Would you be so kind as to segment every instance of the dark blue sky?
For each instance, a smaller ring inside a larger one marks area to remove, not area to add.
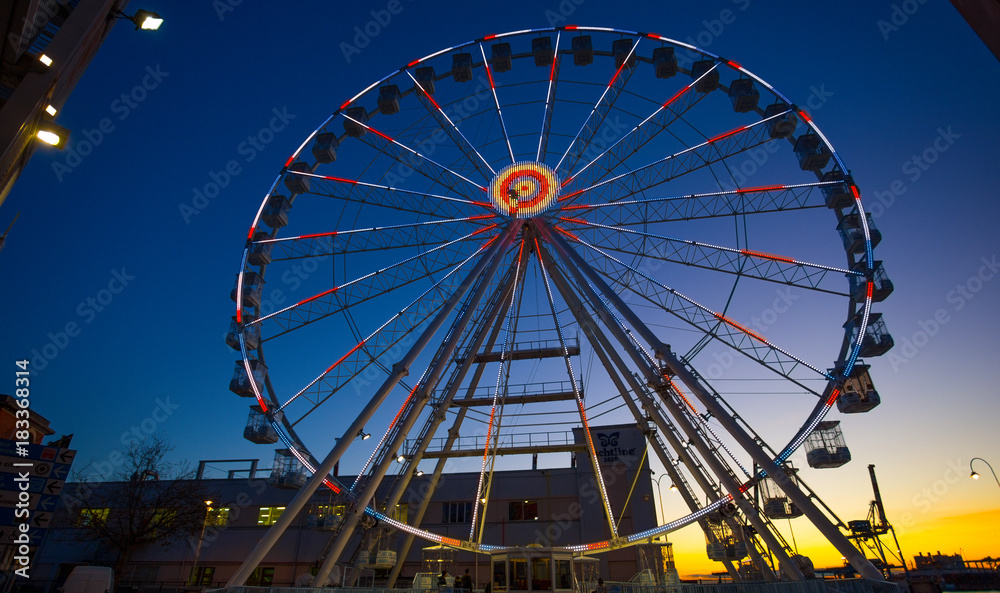
[[[233,308],[229,297],[249,223],[284,161],[329,114],[364,87],[417,57],[490,33],[550,25],[581,24],[654,32],[697,45],[741,63],[808,110],[851,168],[884,239],[877,251],[897,289],[879,306],[897,342],[891,354],[870,362],[883,406],[844,425],[857,461],[836,478],[864,483],[863,464],[877,463],[899,510],[916,509],[914,493],[941,476],[950,460],[979,456],[1000,462],[1000,447],[995,436],[998,332],[996,264],[1000,252],[995,151],[999,125],[1000,66],[948,2],[927,2],[891,30],[894,3],[850,1],[833,4],[717,0],[697,3],[495,2],[488,11],[468,2],[399,2],[394,16],[368,41],[357,33],[391,3],[296,3],[286,10],[269,4],[156,0],[131,7],[156,10],[166,19],[161,31],[146,33],[118,24],[56,119],[73,132],[68,151],[38,150],[0,212],[0,228],[21,212],[0,257],[3,365],[45,352],[45,367],[33,380],[33,406],[59,433],[73,433],[79,467],[90,459],[101,462],[144,426],[169,434],[184,459],[261,457],[267,466],[271,451],[241,439],[247,403],[226,390],[236,356],[223,342]],[[980,487],[953,502],[963,511],[991,507]],[[206,202],[195,196],[213,181],[222,189]],[[79,335],[63,336],[72,323]]]

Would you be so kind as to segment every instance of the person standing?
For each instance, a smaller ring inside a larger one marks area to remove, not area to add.
[[[464,574],[461,578],[460,583],[460,587],[465,590],[471,592],[472,588],[472,580],[470,574],[470,569],[466,568]]]

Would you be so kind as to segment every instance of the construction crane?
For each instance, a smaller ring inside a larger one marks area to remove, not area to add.
[[[876,566],[880,569],[887,580],[892,580],[890,560],[899,563],[903,570],[905,578],[909,579],[908,571],[894,529],[887,519],[876,477],[874,464],[869,464],[868,467],[874,493],[874,497],[869,506],[868,519],[848,522],[848,528],[851,532],[848,538],[854,540],[859,549],[869,549],[876,557]],[[880,538],[890,532],[895,546],[890,548]]]

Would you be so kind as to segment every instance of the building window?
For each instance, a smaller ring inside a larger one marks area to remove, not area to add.
[[[224,527],[229,525],[230,510],[227,506],[222,508],[209,508],[206,517],[205,525],[210,525]]]
[[[273,581],[274,571],[274,567],[257,567],[246,582],[246,586],[271,586]]]
[[[445,502],[443,506],[442,523],[470,523],[472,516],[472,502]]]
[[[510,521],[515,521],[538,520],[538,505],[537,501],[526,501],[513,501],[509,503],[509,515],[508,517]]]
[[[106,508],[101,508],[99,509],[81,509],[77,521],[77,526],[82,527],[104,524],[107,520],[110,509]]]
[[[126,578],[130,580],[126,581],[137,585],[142,584],[149,584],[156,583],[158,575],[159,565],[136,565],[132,570],[131,576]]]
[[[215,567],[213,566],[201,566],[192,569],[190,585],[205,586],[211,585],[213,580]]]
[[[258,520],[258,526],[268,526],[274,524],[279,518],[285,509],[282,505],[281,507],[261,507],[259,511]]]
[[[392,516],[392,518],[403,523],[408,523],[408,504],[404,503],[400,503],[402,504],[397,504]]]

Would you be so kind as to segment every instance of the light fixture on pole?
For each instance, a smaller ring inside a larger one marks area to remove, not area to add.
[[[974,457],[970,462],[970,470],[971,472],[970,477],[977,480],[981,476],[973,468],[973,461],[978,460],[982,461],[990,470],[994,477],[994,478],[1000,488],[1000,479],[997,479],[997,476],[991,465],[987,461],[983,459],[978,457]]]
[[[64,149],[70,133],[69,130],[50,121],[41,121],[36,132],[36,137],[43,142],[49,145],[54,146],[60,149]]]
[[[152,11],[144,10],[138,10],[134,15],[130,16],[116,9],[112,14],[113,17],[132,21],[136,25],[135,29],[152,30],[156,30],[163,24],[163,18],[158,14]]]
[[[360,429],[357,436],[361,438],[361,440],[366,440],[370,438],[371,434],[364,432],[364,428]]]

